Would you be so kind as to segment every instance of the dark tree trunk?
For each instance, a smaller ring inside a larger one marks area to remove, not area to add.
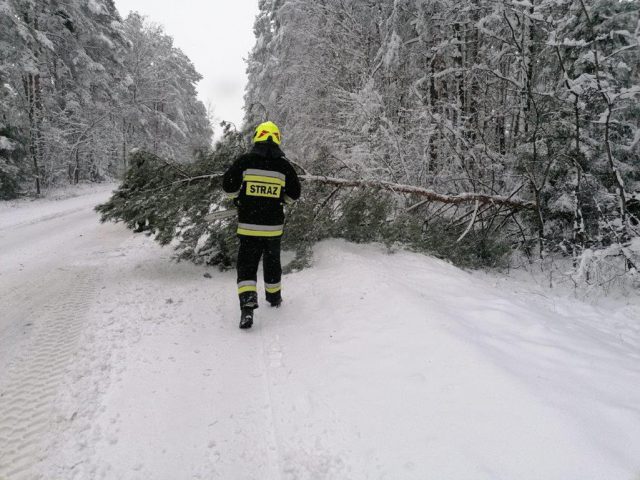
[[[76,150],[75,155],[75,165],[73,178],[73,182],[74,184],[78,184],[79,182],[80,162],[79,146]]]
[[[40,158],[41,129],[42,111],[42,98],[40,74],[26,74],[23,79],[23,84],[27,101],[28,108],[29,128],[29,152],[33,168],[36,190],[37,195],[41,195],[41,175],[39,158]]]

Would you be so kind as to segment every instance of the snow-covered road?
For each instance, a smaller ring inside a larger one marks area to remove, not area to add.
[[[380,248],[332,241],[317,246],[314,267],[284,278],[285,305],[279,310],[259,308],[253,330],[239,331],[234,273],[170,262],[170,252],[116,224],[100,225],[91,207],[108,196],[107,190],[73,199],[0,206],[0,480],[65,479],[270,479],[635,480],[640,476],[640,314],[637,306],[610,302],[598,308],[526,285],[461,271],[440,261],[409,253],[385,254]]]

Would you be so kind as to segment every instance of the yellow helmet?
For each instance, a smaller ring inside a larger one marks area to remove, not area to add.
[[[267,141],[268,138],[271,138],[273,142],[280,146],[281,142],[281,138],[280,131],[277,125],[270,121],[268,121],[261,124],[256,127],[255,134],[253,138],[253,143],[255,143]]]

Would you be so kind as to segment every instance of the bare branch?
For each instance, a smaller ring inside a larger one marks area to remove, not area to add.
[[[460,243],[470,231],[474,224],[476,219],[479,207],[479,201],[477,200],[476,199],[473,215],[466,229],[460,236],[456,241],[456,243]]]
[[[412,194],[426,198],[432,201],[457,205],[477,202],[481,205],[491,204],[494,205],[503,205],[515,209],[534,209],[536,203],[516,198],[478,193],[464,193],[452,195],[441,194],[425,188],[383,181],[369,180],[351,180],[331,177],[312,175],[305,175],[300,178],[307,181],[346,187],[367,188]]]
[[[476,202],[480,205],[489,205],[504,206],[514,209],[535,209],[535,203],[517,198],[513,198],[513,193],[509,196],[492,195],[479,193],[462,193],[453,195],[441,194],[423,187],[402,184],[384,181],[372,180],[354,180],[316,175],[306,174],[298,177],[302,180],[340,187],[366,188],[389,191],[395,193],[403,193],[416,195],[437,202],[456,205]],[[222,177],[223,173],[214,173],[214,174],[185,178],[155,189],[158,190],[178,184]]]

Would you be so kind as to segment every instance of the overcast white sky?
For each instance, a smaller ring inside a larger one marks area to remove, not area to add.
[[[174,38],[174,44],[184,52],[193,62],[197,70],[204,78],[198,85],[199,97],[206,105],[212,104],[217,122],[223,119],[234,122],[239,128],[243,117],[242,107],[244,90],[246,82],[245,60],[254,43],[253,23],[258,11],[258,0],[236,0],[229,2],[206,0],[183,0],[179,2],[172,0],[114,0],[123,19],[133,10],[147,16],[149,20],[164,26],[167,33]]]

